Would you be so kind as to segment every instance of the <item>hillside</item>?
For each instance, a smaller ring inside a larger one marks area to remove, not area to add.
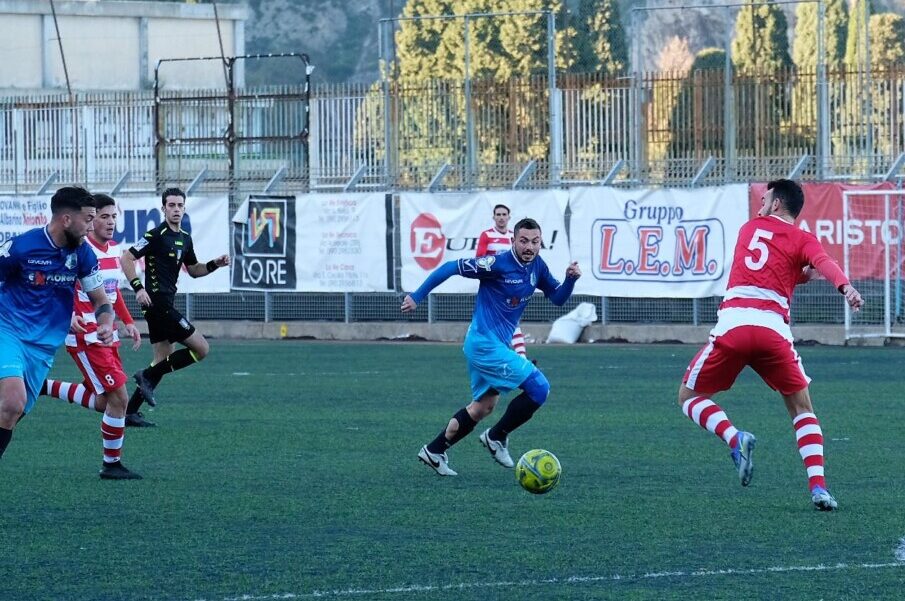
[[[252,12],[246,26],[246,45],[248,52],[305,52],[317,67],[312,79],[316,82],[372,82],[378,77],[378,19],[399,15],[406,0],[246,0]],[[708,8],[671,10],[641,13],[637,22],[642,23],[641,44],[645,69],[653,69],[656,53],[669,37],[680,33],[688,37],[691,52],[710,46],[723,46],[728,30],[738,8],[727,9],[707,0],[683,3],[715,4]],[[285,83],[301,80],[297,71],[287,71],[285,62],[274,60],[248,66],[247,81],[249,85],[264,83]],[[905,15],[905,0],[874,0],[874,12],[893,11]],[[626,27],[630,22],[632,5],[643,5],[643,1],[621,0],[622,14]],[[784,5],[790,26],[794,28],[794,5]],[[670,3],[651,0],[648,5],[664,6]],[[576,8],[578,0],[565,0],[570,8]]]

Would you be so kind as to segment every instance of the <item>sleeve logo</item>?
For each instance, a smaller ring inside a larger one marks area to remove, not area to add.
[[[139,251],[147,246],[149,242],[147,238],[142,238],[135,243],[133,247],[135,250],[139,250]]]
[[[476,259],[475,262],[478,268],[483,269],[486,271],[490,271],[492,266],[495,261],[495,256],[484,256]]]

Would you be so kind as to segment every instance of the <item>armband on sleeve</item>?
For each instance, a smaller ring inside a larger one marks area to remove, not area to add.
[[[211,260],[206,263],[206,267],[208,271],[208,273],[212,273],[213,272],[220,267],[219,266],[214,260],[213,260]]]

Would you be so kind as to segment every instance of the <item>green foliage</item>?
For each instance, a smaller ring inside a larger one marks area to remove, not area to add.
[[[870,48],[871,54],[871,65],[875,68],[887,68],[905,63],[905,19],[900,15],[892,13],[871,15],[869,26],[871,44]]]
[[[788,24],[785,16],[779,6],[767,0],[754,0],[739,11],[736,21],[736,35],[732,43],[732,60],[737,70],[743,74],[755,71],[770,73],[791,66],[787,36]]]
[[[796,23],[793,41],[793,63],[801,70],[812,71],[816,68],[818,55],[818,7],[816,3],[799,3],[796,9]],[[827,70],[837,70],[844,62],[848,21],[848,6],[846,0],[827,0],[825,16],[825,48]]]
[[[723,76],[725,68],[726,52],[719,48],[704,48],[696,56],[676,100],[670,121],[672,131],[669,156],[674,159],[692,159],[698,162],[710,155],[721,155],[724,141],[724,103]],[[689,167],[680,163],[671,168],[675,170]]]
[[[865,52],[867,41],[864,36],[868,34],[867,21],[873,11],[869,0],[853,0],[849,16],[844,63],[852,67],[867,64]]]
[[[612,75],[624,72],[629,63],[625,32],[622,26],[618,3],[614,0],[580,0],[579,4],[576,42],[578,58],[577,66],[580,71],[599,72]]]

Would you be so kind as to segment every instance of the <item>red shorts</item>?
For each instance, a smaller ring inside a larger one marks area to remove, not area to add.
[[[91,344],[78,347],[66,346],[67,350],[85,377],[85,386],[96,394],[102,394],[116,389],[126,384],[128,380],[123,370],[117,347],[104,346],[99,344]]]
[[[810,379],[805,373],[799,356],[792,342],[773,330],[759,326],[742,326],[734,328],[719,336],[711,336],[710,342],[698,352],[687,368],[683,381],[686,387],[700,393],[711,394],[729,389],[745,366],[751,366],[770,387],[784,395],[789,395],[804,389],[809,385]]]

